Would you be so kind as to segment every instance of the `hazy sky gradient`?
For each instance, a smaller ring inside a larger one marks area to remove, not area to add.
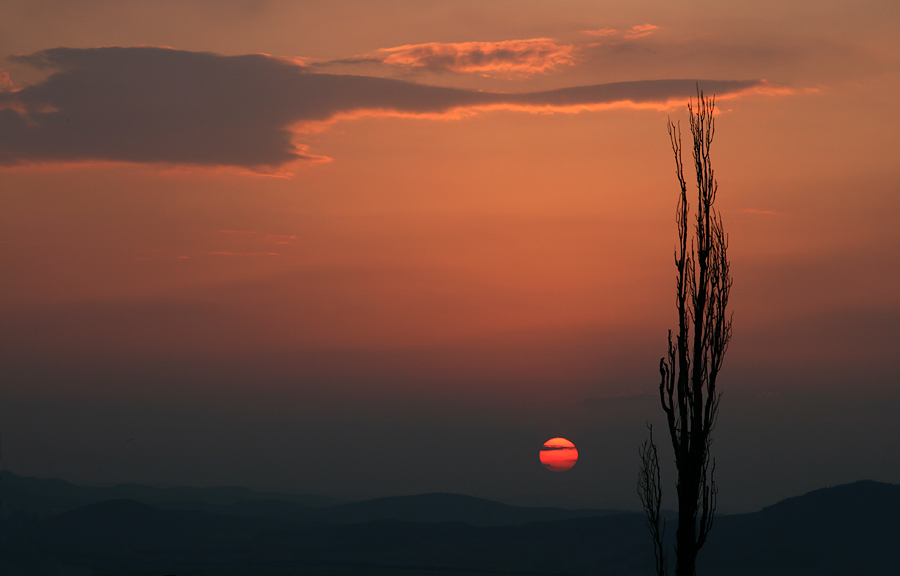
[[[665,118],[686,122],[685,94],[697,80],[720,96],[713,156],[734,275],[734,337],[720,381],[724,395],[715,444],[722,511],[750,510],[807,490],[864,478],[900,484],[900,133],[900,9],[895,2],[746,2],[456,1],[0,1],[0,214],[0,429],[4,466],[16,472],[98,483],[240,484],[306,492],[378,495],[450,491],[496,498],[542,493],[611,507],[638,508],[634,487],[645,421],[660,422],[657,367],[674,314],[675,178]],[[542,442],[560,435],[575,442],[579,465],[554,475],[538,461]]]

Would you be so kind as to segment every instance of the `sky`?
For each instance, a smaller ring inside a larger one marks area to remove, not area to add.
[[[750,511],[810,490],[866,478],[900,484],[900,107],[900,6],[894,0],[805,2],[533,0],[297,0],[0,0],[0,428],[3,469],[91,484],[233,485],[352,498],[450,491],[509,501],[551,501],[638,510],[635,482],[647,423],[663,424],[656,392],[667,330],[676,326],[674,262],[677,181],[665,122],[687,122],[686,103],[699,86],[718,103],[713,158],[732,268],[734,333],[719,382],[723,396],[714,440],[720,512]],[[579,460],[571,470],[554,474],[540,465],[541,446],[557,436],[576,445]],[[670,454],[661,447],[669,507],[674,505]]]

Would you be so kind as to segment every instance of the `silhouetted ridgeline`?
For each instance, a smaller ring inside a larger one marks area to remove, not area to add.
[[[652,549],[642,514],[518,507],[447,493],[372,500],[314,508],[296,500],[309,497],[287,496],[291,501],[240,489],[188,490],[193,499],[185,499],[179,489],[167,489],[163,496],[178,496],[170,502],[148,487],[127,488],[146,500],[116,498],[123,487],[105,489],[76,487],[68,483],[17,477],[4,472],[0,485],[5,514],[0,523],[0,574],[142,575],[211,575],[366,574],[373,575],[406,574],[591,574],[628,576],[653,573]],[[817,491],[780,502],[757,513],[720,516],[700,559],[700,576],[785,575],[900,575],[900,566],[891,552],[900,537],[900,486],[866,481]],[[43,516],[33,513],[54,507],[65,510]],[[46,497],[48,506],[40,506],[36,500]],[[115,499],[102,499],[104,489]]]
[[[13,511],[24,511],[40,517],[53,515],[93,503],[117,499],[129,499],[166,508],[208,509],[213,512],[227,510],[229,506],[236,506],[267,501],[277,501],[282,504],[290,503],[312,508],[319,508],[344,503],[333,498],[319,496],[260,492],[238,487],[210,487],[206,488],[186,487],[161,488],[137,484],[122,484],[110,487],[97,487],[81,486],[57,479],[43,479],[19,476],[8,471],[1,471],[0,479],[0,515],[8,515]]]

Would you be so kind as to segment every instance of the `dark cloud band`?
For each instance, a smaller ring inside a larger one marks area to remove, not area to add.
[[[303,122],[328,120],[342,114],[377,112],[411,114],[441,114],[455,109],[492,106],[541,107],[588,106],[622,101],[660,102],[692,95],[698,80],[661,80],[592,85],[545,92],[510,94],[436,87],[385,78],[315,73],[293,61],[264,55],[226,56],[153,47],[109,47],[85,49],[58,48],[12,58],[21,63],[54,70],[43,82],[15,91],[0,91],[0,164],[12,165],[33,162],[76,162],[96,160],[242,167],[252,169],[275,168],[296,160],[315,158],[294,145],[292,127]],[[704,90],[721,95],[746,90],[761,84],[757,81],[700,81]]]

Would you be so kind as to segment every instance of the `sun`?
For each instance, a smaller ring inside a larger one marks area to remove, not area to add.
[[[578,459],[578,452],[573,443],[566,438],[556,437],[545,442],[542,447],[540,453],[540,459],[542,464],[549,470],[556,472],[563,472],[572,468],[576,463]]]

